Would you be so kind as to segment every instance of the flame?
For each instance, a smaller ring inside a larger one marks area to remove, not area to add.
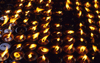
[[[42,0],[38,1],[41,3],[44,1]]]
[[[43,33],[47,33],[48,32],[50,28],[48,28],[44,30]]]
[[[46,18],[46,21],[50,19],[52,17],[50,16]]]
[[[33,39],[35,39],[39,36],[39,32],[36,33],[32,35],[33,37]]]
[[[88,13],[90,10],[90,9],[86,7],[85,8],[85,9]]]
[[[43,42],[45,42],[47,40],[48,36],[47,34],[46,36],[45,36],[40,40]]]
[[[8,51],[8,45],[5,50],[1,55],[1,57],[4,57],[6,53],[7,55]]]
[[[29,48],[31,49],[37,46],[36,44],[31,44]]]
[[[66,6],[67,10],[70,10],[71,8],[67,2],[66,1]]]
[[[14,55],[14,57],[19,58],[20,56],[21,55],[17,52],[15,52]]]
[[[56,27],[60,27],[60,24],[56,24],[55,23]]]
[[[83,33],[84,33],[82,29],[80,27],[80,34],[83,35]]]
[[[10,30],[11,30],[11,25],[7,28]]]
[[[78,25],[81,27],[84,25],[81,23]]]
[[[91,37],[95,36],[93,35],[95,34],[91,33]]]
[[[32,58],[32,52],[28,54],[28,58]]]
[[[68,50],[72,49],[73,45],[72,43],[68,48]]]
[[[48,52],[50,50],[46,48],[42,48],[41,51],[44,52]]]
[[[30,7],[31,6],[31,2],[28,2],[28,6],[27,4],[26,7]]]
[[[16,63],[16,61],[11,62],[14,63]]]
[[[92,57],[92,59],[93,61],[95,57]]]
[[[99,8],[98,4],[94,4],[94,6],[96,9]]]
[[[98,18],[100,18],[100,15],[98,15]]]
[[[62,32],[57,32],[57,34],[60,34]]]
[[[17,44],[16,48],[20,48],[22,45],[23,44]]]
[[[60,41],[60,38],[57,38],[57,41]]]
[[[87,59],[87,55],[84,55],[82,59],[83,60],[85,61]]]
[[[27,16],[30,11],[25,11],[25,16]]]
[[[94,51],[94,52],[98,51],[97,46],[92,45],[92,47]]]
[[[24,38],[24,35],[21,35],[20,38],[20,40]]]
[[[66,33],[71,34],[75,32],[72,30],[70,30]]]
[[[49,0],[49,3],[51,3],[51,0]]]
[[[18,14],[23,11],[21,10],[23,9],[19,9],[15,12]]]
[[[48,2],[46,5],[47,6],[49,6]]]
[[[24,0],[21,0],[22,3]]]
[[[56,51],[58,51],[60,47],[57,45],[58,46],[53,46],[53,49],[54,47]]]
[[[71,1],[69,0],[65,1],[69,4],[71,4]]]
[[[71,38],[67,41],[70,42],[74,39],[72,38]]]
[[[39,22],[36,21],[33,21],[32,24],[35,25]]]
[[[40,13],[38,12],[45,10],[43,9],[42,9],[38,7],[36,8],[36,12]]]
[[[42,28],[46,28],[49,24],[49,22],[48,22],[42,26],[44,27]]]
[[[42,60],[44,60],[45,62],[46,58],[43,54],[42,56]]]
[[[100,12],[100,11],[96,10],[96,13],[99,14]]]
[[[96,3],[99,1],[95,0],[93,1]]]
[[[81,46],[80,48],[80,52],[82,52],[87,48],[85,46]]]
[[[76,10],[79,11],[80,10],[78,5],[77,7],[76,5]]]
[[[55,13],[61,14],[62,12],[63,11],[58,11]]]
[[[80,41],[83,42],[85,40],[82,38],[80,38]]]
[[[19,7],[23,5],[21,2],[19,5]]]
[[[10,38],[11,34],[11,31],[7,36],[7,38]]]
[[[88,27],[92,30],[95,30],[95,27],[91,26]]]
[[[86,15],[90,18],[93,18],[94,16],[90,14]]]
[[[25,24],[28,20],[29,19],[24,19],[23,21]]]
[[[73,55],[69,55],[68,58],[68,60],[71,60],[73,57]]]
[[[77,0],[76,5],[80,6],[78,5],[81,5]]]
[[[37,29],[37,26],[34,26],[30,29],[35,30]]]
[[[18,14],[16,14],[15,13],[14,18],[16,18],[20,15]]]
[[[11,18],[10,21],[10,23],[15,23],[17,19],[18,18]]]
[[[49,13],[51,12],[51,9],[50,9],[46,12]]]
[[[91,25],[92,21],[93,23],[92,19],[89,18],[88,21]]]
[[[89,2],[86,2],[85,6],[88,7],[90,7],[91,6]]]
[[[6,15],[7,16],[3,16],[5,20],[4,21],[2,25],[1,26],[5,25],[8,21],[9,19],[10,18]]]
[[[4,12],[6,13],[10,13],[11,10],[7,10],[7,11]]]
[[[82,11],[79,11],[78,16],[80,17],[82,15]]]

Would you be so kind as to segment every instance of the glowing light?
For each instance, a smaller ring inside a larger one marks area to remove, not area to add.
[[[73,55],[69,55],[68,58],[68,60],[71,60],[73,57]]]
[[[94,51],[94,52],[98,51],[97,46],[92,45],[92,47]]]
[[[68,50],[72,49],[73,45],[72,43],[68,48]]]
[[[20,48],[22,45],[23,44],[17,44],[16,48]]]
[[[5,50],[1,55],[1,57],[4,57],[8,52],[8,45]]]
[[[10,18],[6,15],[7,16],[3,16],[5,20],[4,21],[2,25],[1,26],[5,25],[8,21],[9,19]]]
[[[82,52],[87,48],[85,46],[81,46],[80,48],[80,52]]]
[[[32,53],[29,53],[28,58],[32,58]]]
[[[37,47],[37,45],[35,44],[31,44],[29,48],[31,49],[35,47]]]
[[[42,59],[43,60],[44,60],[45,62],[46,58],[43,54]]]
[[[39,36],[39,32],[36,33],[32,35],[33,37],[33,39],[35,39]]]
[[[82,59],[84,62],[87,58],[87,55],[84,55]]]
[[[44,30],[43,33],[47,33],[48,32],[50,28],[48,28]]]
[[[43,42],[45,42],[47,40],[48,36],[47,34],[46,36],[45,36],[40,40]]]
[[[21,35],[20,38],[20,40],[23,39],[24,35]]]
[[[38,12],[38,13],[44,10],[45,9],[42,9],[38,7],[36,8],[36,12]]]
[[[46,48],[42,48],[41,51],[44,52],[48,52],[50,50]]]
[[[21,55],[17,52],[15,52],[14,55],[14,57],[19,58],[20,56]]]

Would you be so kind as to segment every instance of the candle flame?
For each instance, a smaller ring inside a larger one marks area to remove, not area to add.
[[[16,61],[11,62],[14,63],[16,63]]]
[[[73,55],[69,55],[68,58],[68,60],[71,60],[73,57]]]
[[[82,29],[80,27],[80,34],[83,35],[83,33],[84,33]]]
[[[48,52],[50,50],[46,48],[42,48],[41,51],[44,52]]]
[[[21,35],[20,38],[20,40],[23,39],[24,35]]]
[[[96,10],[96,13],[99,14],[100,12],[100,11]]]
[[[47,35],[43,37],[41,41],[44,42],[47,40],[48,36],[49,35]]]
[[[32,52],[28,54],[28,58],[32,58]]]
[[[57,38],[57,41],[60,41],[60,38]]]
[[[96,3],[99,1],[95,0],[93,1]]]
[[[11,25],[7,28],[10,30],[11,30]]]
[[[34,26],[30,29],[35,30],[37,29],[37,26]]]
[[[78,6],[82,4],[77,1],[76,2],[76,6],[77,4]]]
[[[46,12],[49,13],[51,12],[51,9],[50,9]]]
[[[33,21],[32,24],[35,25],[39,22],[36,21]]]
[[[32,35],[33,37],[33,39],[35,39],[39,36],[39,32],[36,33]]]
[[[7,55],[8,51],[8,45],[5,50],[1,55],[1,57],[4,57],[6,53]]]
[[[67,40],[69,41],[67,42],[71,42],[73,39],[73,38],[71,38]]]
[[[82,15],[82,11],[79,11],[78,16],[80,17]]]
[[[86,2],[85,6],[88,7],[90,7],[91,6],[89,2]]]
[[[71,8],[67,2],[66,1],[66,6],[67,10],[70,10]]]
[[[90,14],[86,15],[90,18],[93,18],[94,16]]]
[[[84,25],[81,23],[78,25],[81,27]]]
[[[38,7],[36,8],[36,12],[38,12],[38,13],[44,10],[45,9],[42,9]]]
[[[66,33],[71,34],[75,32],[72,30],[70,30]]]
[[[80,41],[83,42],[85,40],[82,38],[80,38]]]
[[[91,25],[92,21],[93,23],[92,19],[89,18],[88,21]]]
[[[52,18],[51,17],[51,16],[50,16],[46,18],[46,22],[47,21]]]
[[[80,52],[82,52],[87,48],[85,46],[81,46],[80,48]]]
[[[24,19],[23,21],[25,24],[28,20],[29,19]]]
[[[48,2],[46,5],[47,6],[49,6]]]
[[[72,49],[73,45],[72,43],[68,48],[68,50]]]
[[[43,24],[43,28],[46,28],[49,24],[49,22],[45,23],[47,24]]]
[[[95,30],[95,27],[91,26],[88,27],[92,30]]]
[[[11,18],[10,21],[10,23],[12,23],[16,22],[17,18]]]
[[[7,36],[7,38],[10,38],[11,34],[11,31]]]
[[[90,9],[86,7],[85,8],[85,9],[88,13],[90,10]]]
[[[62,12],[63,11],[58,11],[55,13],[61,14]]]
[[[14,18],[16,18],[20,15],[18,14],[16,14],[15,13]]]
[[[18,14],[23,11],[21,10],[23,9],[19,9],[15,12]]]
[[[43,33],[47,33],[48,32],[50,28],[48,28],[44,30]]]
[[[19,58],[20,56],[21,55],[17,52],[15,52],[14,55],[14,57]]]
[[[87,59],[87,55],[84,55],[82,59],[83,60],[85,61]]]
[[[7,10],[7,11],[4,12],[6,13],[10,13],[11,10]]]
[[[92,47],[94,51],[94,52],[98,51],[97,46],[92,45]]]
[[[55,23],[56,27],[60,27],[60,24],[56,24]]]
[[[91,37],[95,36],[93,35],[95,34],[91,33]]]
[[[78,5],[77,7],[76,5],[76,10],[79,11],[80,10]]]
[[[31,44],[29,48],[31,49],[35,47],[37,47],[37,45],[35,44]]]
[[[16,48],[20,48],[22,45],[23,44],[17,44]]]
[[[58,45],[56,46],[52,46],[54,47],[56,51],[58,51],[60,47]]]
[[[62,32],[57,32],[57,34],[60,34]]]
[[[24,4],[20,3],[19,6],[20,7]]]
[[[44,2],[42,1],[44,0],[40,0],[40,3]]]
[[[42,60],[44,60],[45,62],[46,58],[43,54],[42,56]]]
[[[3,16],[5,20],[4,21],[2,25],[1,26],[5,25],[8,21],[9,19],[10,18],[6,15],[7,16]]]
[[[71,4],[71,1],[69,0],[65,1],[69,4]]]
[[[99,8],[98,4],[94,4],[94,6],[97,10]]]

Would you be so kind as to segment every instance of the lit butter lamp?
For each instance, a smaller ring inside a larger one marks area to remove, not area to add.
[[[1,52],[0,53],[0,61],[4,61],[8,59],[9,58],[8,47],[6,47],[5,51]]]
[[[62,36],[62,32],[60,31],[53,31],[55,32],[51,33],[51,36],[54,37],[61,37]]]
[[[55,38],[52,38],[51,41],[52,44],[59,45],[63,44],[63,40],[59,37]]]
[[[49,59],[43,55],[39,57],[38,56],[37,63],[49,63]]]
[[[63,51],[67,53],[68,54],[70,54],[74,53],[75,49],[73,46],[73,44],[69,45],[65,45],[63,48]]]
[[[11,10],[5,10],[5,14],[10,14],[11,12]]]
[[[16,14],[20,14],[22,11],[22,9],[17,9],[19,10],[15,10],[14,13]]]
[[[28,24],[28,22],[29,18],[25,18],[23,21],[23,26],[29,25]]]
[[[45,54],[47,54],[49,51],[49,49],[45,47],[41,46],[37,49],[37,52],[42,55]]]
[[[23,34],[19,34],[15,36],[14,40],[17,42],[23,42],[26,38],[27,37]]]
[[[38,57],[37,53],[36,53],[32,51],[28,51],[30,52],[26,52],[24,56],[24,59],[31,62],[31,61],[35,61]]]
[[[14,35],[10,32],[11,33],[7,33],[3,34],[2,39],[4,42],[9,42],[13,40],[14,39]]]
[[[35,11],[34,9],[34,13],[37,15],[40,15],[44,9],[37,7]]]
[[[75,42],[75,38],[71,35],[68,35],[64,38],[64,42],[68,44],[71,44]]]
[[[77,61],[80,63],[90,63],[90,61],[89,57],[85,54],[80,56],[77,58]]]
[[[67,55],[63,56],[63,58],[66,63],[75,63],[76,61],[76,60],[73,55]]]
[[[87,54],[88,52],[88,50],[86,46],[78,46],[76,49],[77,53],[82,54]]]
[[[61,47],[57,45],[53,45],[50,49],[50,52],[54,54],[58,54],[62,52],[62,48]]]
[[[16,60],[20,60],[24,57],[24,53],[23,52],[19,50],[16,50],[12,52],[10,56],[12,58],[10,59]]]
[[[38,32],[37,32],[33,34],[28,34],[27,39],[29,41],[34,41],[38,40],[38,37],[40,33]]]
[[[74,30],[66,30],[64,33],[64,35],[74,35],[75,31],[74,33]]]
[[[24,49],[27,50],[32,50],[36,49],[37,45],[38,44],[26,42],[24,45]]]
[[[21,43],[17,43],[19,44],[15,44],[12,48],[12,50],[22,50],[23,47]]]
[[[51,28],[47,28],[45,29],[40,31],[40,36],[50,35],[50,31],[48,30]]]
[[[45,35],[47,36],[41,37],[43,38],[39,40],[38,43],[39,44],[43,45],[47,45],[50,41],[47,39],[49,35]]]

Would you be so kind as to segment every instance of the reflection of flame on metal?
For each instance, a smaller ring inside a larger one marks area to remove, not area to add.
[[[94,51],[94,52],[98,51],[97,46],[92,45],[92,47]]]
[[[28,58],[32,58],[32,53],[29,53],[28,56]]]
[[[23,44],[17,44],[16,48],[20,48],[22,45]]]
[[[87,57],[87,55],[84,55],[82,59],[84,61],[86,61]]]
[[[38,38],[39,34],[39,32],[36,33],[31,36],[33,36],[33,40],[34,39]]]
[[[42,56],[42,60],[44,60],[45,62],[46,58],[43,54]]]
[[[17,52],[15,52],[14,55],[15,58],[19,58],[21,55]]]
[[[4,57],[8,52],[8,47],[7,45],[5,50],[1,55],[1,57]]]
[[[87,48],[85,46],[81,46],[80,48],[80,52],[82,52]]]
[[[31,44],[29,48],[31,49],[35,47],[37,47],[37,45],[35,44]]]
[[[71,60],[73,57],[73,55],[69,55],[68,58],[68,60]]]
[[[43,42],[45,42],[47,40],[48,36],[47,34],[46,36],[45,36],[40,40]]]
[[[72,43],[68,48],[68,50],[72,49],[73,45]]]
[[[41,51],[44,52],[48,52],[50,50],[46,48],[42,48]]]

